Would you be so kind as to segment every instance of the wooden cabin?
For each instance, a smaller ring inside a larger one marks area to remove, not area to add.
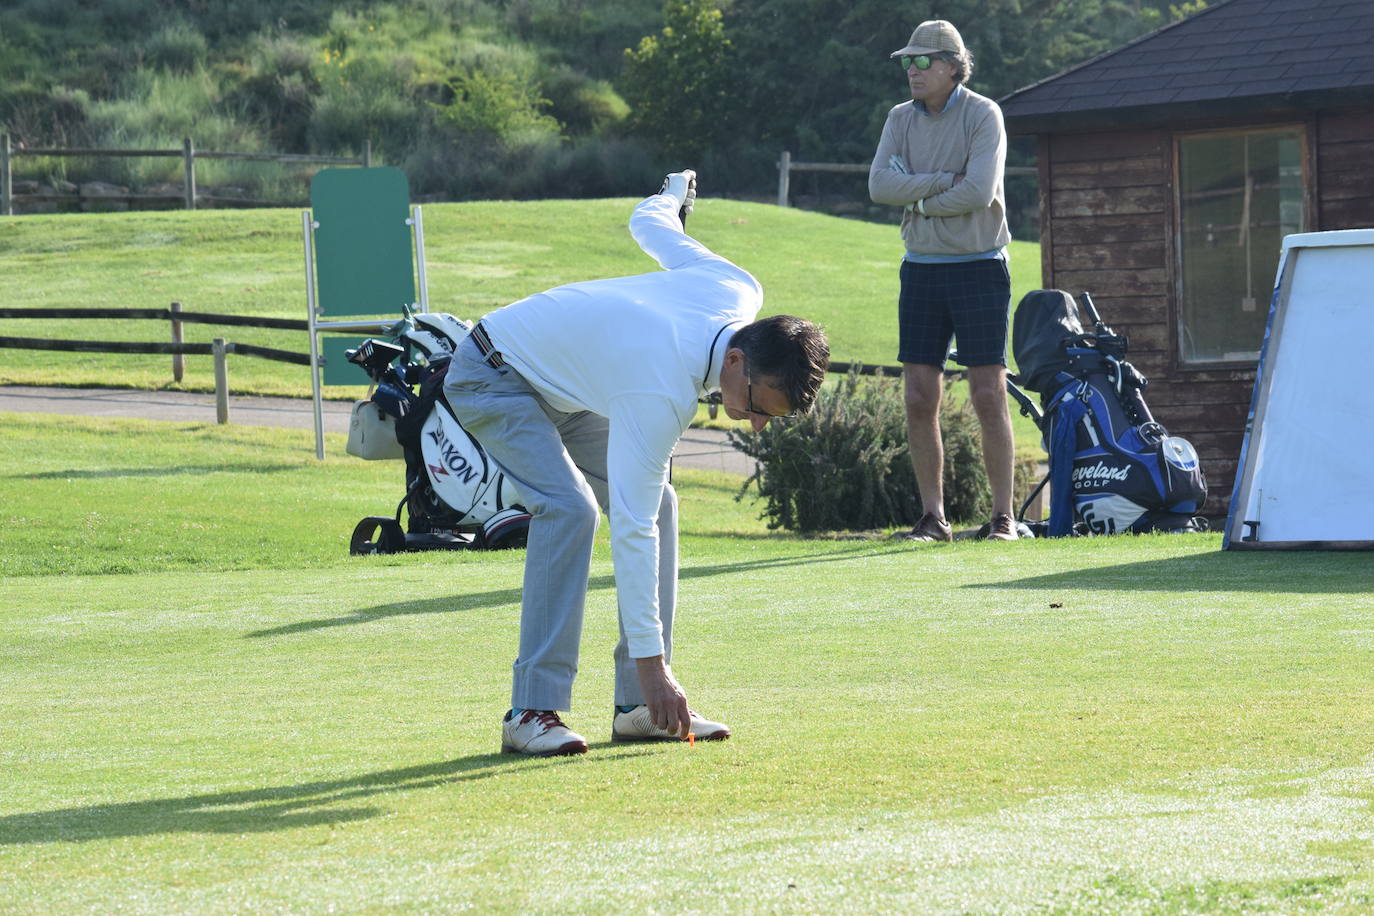
[[[1038,138],[1043,286],[1090,293],[1107,323],[1130,338],[1130,359],[1150,380],[1145,396],[1157,419],[1198,447],[1211,490],[1205,514],[1225,515],[1230,498],[1283,237],[1292,233],[1374,226],[1374,3],[1369,0],[1213,0],[1206,10],[1001,99],[1009,134]]]

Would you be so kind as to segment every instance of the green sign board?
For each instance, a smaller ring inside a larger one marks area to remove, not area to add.
[[[408,187],[404,173],[395,168],[327,169],[315,174],[311,184],[312,219],[317,225],[314,231],[315,266],[320,314],[330,316],[399,315],[404,307],[416,303],[416,291]]]

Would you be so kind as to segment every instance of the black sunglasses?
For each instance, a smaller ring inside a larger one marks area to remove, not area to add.
[[[913,65],[919,70],[924,71],[930,68],[937,57],[930,55],[905,55],[899,58],[900,63],[903,70],[909,70]]]
[[[797,419],[801,415],[796,411],[791,411],[785,414],[775,415],[756,409],[752,400],[752,377],[746,360],[744,370],[746,377],[746,397],[747,401],[746,412],[755,415],[778,421],[785,424]]]

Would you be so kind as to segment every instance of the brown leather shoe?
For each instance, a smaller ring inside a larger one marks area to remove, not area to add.
[[[924,542],[952,542],[952,530],[947,521],[931,513],[925,513],[912,530],[902,537],[906,540]]]
[[[985,540],[1010,541],[1019,540],[1014,521],[1010,515],[1000,513],[993,516],[988,532],[985,536]]]

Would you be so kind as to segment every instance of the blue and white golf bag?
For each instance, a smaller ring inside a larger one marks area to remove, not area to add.
[[[1087,293],[1082,302],[1096,329],[1084,332],[1072,297],[1060,290],[1039,290],[1028,294],[1017,307],[1013,337],[1021,383],[1042,395],[1043,416],[1038,419],[1049,460],[1048,480],[1051,490],[1049,536],[1067,535],[1079,530],[1099,534],[1132,532],[1197,530],[1201,524],[1194,518],[1206,500],[1207,488],[1196,450],[1186,439],[1170,435],[1152,416],[1141,394],[1148,381],[1125,359],[1127,338],[1114,334],[1102,321]]]

